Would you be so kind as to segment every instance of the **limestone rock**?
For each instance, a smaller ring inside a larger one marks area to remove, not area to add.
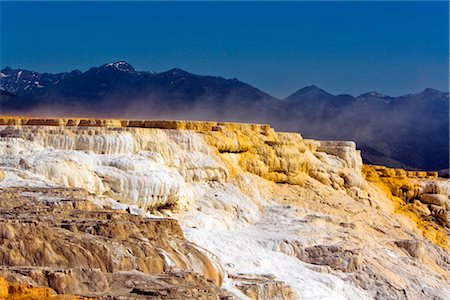
[[[361,157],[356,149],[356,143],[349,141],[320,141],[320,144],[317,149],[318,152],[324,152],[335,156],[340,158],[345,161],[347,167],[351,168],[360,169],[362,166],[362,161]]]
[[[7,281],[4,278],[0,277],[0,297],[5,298],[8,296],[9,292],[9,285]]]
[[[441,178],[417,176],[416,172],[410,171],[406,172],[407,176],[397,176],[399,173],[392,169],[381,166],[371,166],[365,165],[362,169],[367,181],[379,187],[393,202],[396,207],[396,210],[408,217],[423,233],[425,237],[442,246],[446,249],[450,249],[449,237],[450,233],[445,228],[449,226],[448,199],[450,192],[450,181]],[[419,204],[419,199],[422,204],[427,204],[427,208]],[[434,194],[434,192],[442,192],[446,194]],[[428,203],[437,203],[443,205],[430,204]]]
[[[447,195],[437,194],[422,194],[420,197],[420,201],[423,203],[427,204],[431,204],[445,207],[448,211],[449,207],[449,199]]]
[[[276,299],[283,299],[288,300],[293,299],[293,292],[290,287],[286,286],[284,282],[274,280],[273,276],[266,275],[239,274],[235,275],[229,275],[234,281],[237,288],[245,295],[249,298],[253,300]]]
[[[419,241],[415,240],[398,240],[400,241],[395,241],[395,244],[399,247],[405,249],[411,256],[415,258],[419,258],[421,255],[422,247],[421,249],[421,244]]]
[[[413,206],[416,211],[421,215],[425,216],[429,216],[431,213],[431,212],[427,205],[418,200],[414,200],[413,202]]]
[[[360,154],[353,142],[329,142],[304,139],[300,134],[275,132],[269,125],[185,121],[25,118],[0,117],[0,168],[9,175],[0,182],[0,275],[11,281],[53,288],[58,292],[117,299],[228,299],[232,297],[314,299],[444,299],[450,292],[449,242],[448,211],[445,207],[422,203],[419,199],[422,194],[448,194],[450,183],[430,173],[363,165]]]
[[[111,289],[111,279],[108,274],[113,273],[139,271],[145,274],[164,274],[173,270],[186,270],[186,272],[196,272],[210,281],[217,293],[222,293],[219,287],[222,283],[223,275],[219,265],[209,259],[204,249],[199,249],[184,239],[183,233],[176,220],[163,218],[153,219],[144,218],[119,211],[113,211],[83,204],[90,195],[82,190],[27,188],[3,188],[0,192],[0,206],[2,210],[0,221],[0,259],[3,265],[0,269],[0,274],[15,278],[16,274],[20,274],[36,284],[50,287],[59,293],[67,294],[90,295],[97,293],[108,293]],[[47,202],[40,200],[46,198],[51,200]],[[50,289],[43,289],[47,294]],[[25,293],[21,290],[16,293]]]
[[[358,252],[354,250],[346,250],[338,246],[315,245],[315,246],[305,248],[306,256],[299,258],[309,263],[321,265],[326,265],[331,267],[332,269],[339,270],[346,272],[352,272],[356,271],[360,268],[360,264],[358,256]]]
[[[449,195],[450,193],[450,181],[448,180],[422,180],[424,181],[420,181],[421,189],[421,194],[428,194],[426,193],[435,194],[440,194]]]
[[[29,284],[14,283],[10,283],[2,277],[0,277],[0,295],[1,299],[39,299],[70,300],[88,300],[94,298],[78,297],[79,296],[64,295],[64,296],[56,294],[52,289],[44,287],[35,287]]]

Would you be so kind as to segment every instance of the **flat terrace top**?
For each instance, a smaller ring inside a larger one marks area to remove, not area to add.
[[[52,118],[32,117],[0,116],[0,126],[48,126],[71,127],[112,127],[116,128],[125,127],[151,128],[184,130],[207,131],[213,131],[220,127],[232,130],[240,130],[244,129],[249,130],[268,130],[272,128],[266,124],[252,124],[225,122],[203,121],[162,120],[134,120],[108,119],[72,118]]]

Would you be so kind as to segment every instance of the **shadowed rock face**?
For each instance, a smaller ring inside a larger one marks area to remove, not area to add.
[[[364,165],[354,142],[306,140],[300,134],[275,132],[269,125],[211,122],[83,119],[41,119],[0,117],[0,168],[4,174],[0,182],[1,234],[0,260],[2,265],[0,275],[10,280],[52,287],[56,292],[98,297],[123,297],[131,299],[148,296],[158,299],[212,298],[293,299],[443,299],[450,292],[449,245],[449,226],[444,222],[448,212],[449,184],[434,172],[415,172]]]
[[[204,294],[218,299],[225,294],[218,286],[222,285],[223,273],[205,254],[203,250],[185,240],[181,229],[176,220],[164,218],[148,219],[122,211],[114,211],[94,204],[95,198],[84,190],[71,189],[7,188],[0,190],[0,206],[2,213],[0,223],[1,236],[0,261],[2,265],[0,273],[7,277],[39,285],[48,286],[61,294],[80,294],[98,296],[117,293],[121,285],[115,286],[112,281],[129,276],[139,276],[143,282],[153,282],[160,276],[168,282],[171,277],[186,279],[186,298]],[[129,287],[121,292],[132,294],[146,289],[145,285]],[[183,291],[167,285],[168,290],[175,290],[165,295],[175,294],[182,298]],[[195,292],[194,287],[199,283],[206,291]],[[164,289],[164,284],[159,288]]]

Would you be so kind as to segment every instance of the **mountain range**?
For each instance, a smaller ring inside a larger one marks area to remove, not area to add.
[[[250,85],[235,79],[198,75],[176,68],[161,73],[137,71],[127,62],[120,61],[91,68],[84,72],[77,70],[57,74],[43,73],[7,67],[0,71],[0,114],[133,118],[188,119],[269,123],[278,130],[301,132],[304,137],[318,139],[352,140],[356,141],[366,163],[379,164],[410,169],[444,170],[449,168],[449,93],[428,88],[419,93],[393,97],[371,92],[356,97],[349,95],[333,95],[316,86],[306,86],[284,99],[278,99]]]

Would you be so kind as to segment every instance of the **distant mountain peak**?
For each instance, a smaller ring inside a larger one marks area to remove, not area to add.
[[[373,97],[378,97],[380,98],[383,97],[387,96],[380,93],[373,91],[368,93],[365,95]]]
[[[124,61],[116,61],[118,62],[114,62],[103,65],[103,67],[109,68],[113,68],[123,72],[135,72],[135,69],[128,63]]]
[[[444,94],[443,92],[436,89],[430,88],[425,88],[420,94],[424,96],[440,96]]]
[[[436,89],[432,88],[425,88],[423,92],[437,92],[442,93],[442,92]]]
[[[297,96],[301,95],[304,96],[315,97],[320,96],[318,97],[326,96],[330,96],[332,95],[315,85],[311,85],[303,88],[294,93],[293,95],[297,95]]]
[[[7,66],[0,71],[3,73],[8,73],[14,70],[10,67],[8,66]]]
[[[388,96],[377,92],[376,91],[372,91],[372,92],[365,93],[358,96],[356,99],[361,101],[370,100],[374,100],[381,101],[387,103],[388,103],[392,102],[393,98],[393,97]]]
[[[17,69],[12,69],[11,67],[7,66],[1,70],[1,74],[2,73],[6,75],[14,75],[21,74],[25,72],[33,73],[31,71],[27,71],[19,68]]]
[[[314,85],[310,85],[308,86],[307,86],[301,89],[301,90],[310,91],[316,91],[323,90],[318,87],[319,86]]]
[[[167,71],[166,73],[168,73],[172,75],[181,75],[192,74],[178,67],[174,67],[176,68],[173,68]]]

